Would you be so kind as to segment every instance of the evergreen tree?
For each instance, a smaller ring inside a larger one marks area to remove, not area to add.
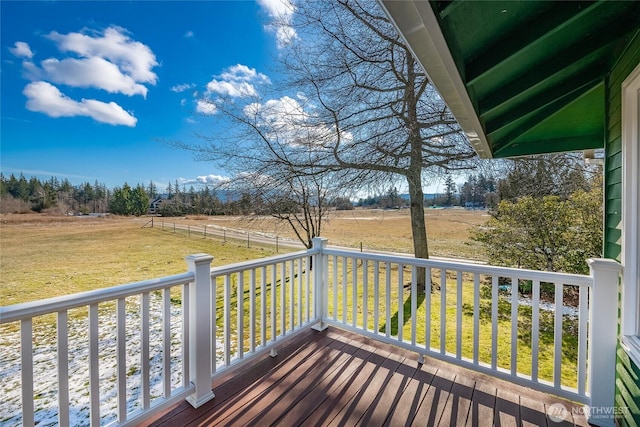
[[[138,184],[135,189],[131,191],[130,199],[130,203],[131,211],[128,213],[133,215],[138,216],[144,215],[148,213],[150,202],[149,197],[142,185]]]
[[[399,207],[403,205],[404,203],[402,199],[399,195],[398,191],[396,187],[391,187],[386,196],[382,197],[380,201],[380,206],[384,208],[390,208]]]
[[[451,175],[447,174],[447,177],[445,183],[445,205],[450,206],[454,205],[456,200],[456,185]]]
[[[19,178],[16,183],[14,190],[13,196],[24,201],[29,201],[30,196],[29,189],[29,184],[23,174],[21,173]]]
[[[127,215],[131,214],[133,210],[132,205],[131,187],[126,183],[125,183],[122,188],[116,187],[113,192],[113,196],[110,202],[109,207],[109,211],[114,214],[119,215]]]
[[[0,197],[3,197],[8,195],[8,187],[7,178],[0,171]]]
[[[149,198],[153,200],[156,199],[158,194],[157,187],[152,180],[151,182],[150,180],[149,185],[147,191]]]

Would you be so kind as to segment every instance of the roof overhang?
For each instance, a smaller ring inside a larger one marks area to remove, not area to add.
[[[640,1],[589,1],[585,2],[541,1],[412,1],[378,0],[449,107],[481,158],[508,157],[542,153],[600,148],[604,146],[606,79],[615,63],[635,37],[640,37]]]

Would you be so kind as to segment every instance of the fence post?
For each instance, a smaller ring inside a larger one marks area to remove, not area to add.
[[[189,284],[189,313],[188,317],[189,327],[189,372],[190,380],[195,386],[195,393],[185,398],[193,407],[197,408],[215,397],[211,388],[212,335],[211,328],[211,303],[212,299],[211,268],[212,256],[200,253],[186,256],[189,271],[195,274],[194,281]]]
[[[326,247],[328,243],[328,239],[324,238],[316,237],[312,239],[313,250],[317,250],[311,260],[312,266],[314,273],[314,315],[320,321],[311,328],[321,332],[329,326],[323,322],[326,316],[327,310],[328,289],[327,288],[327,267],[325,264],[325,257],[323,251]]]
[[[616,352],[618,334],[617,328],[618,320],[618,291],[619,279],[622,267],[618,262],[610,259],[589,259],[588,262],[593,280],[593,285],[591,289],[589,311],[589,324],[588,377],[591,402],[588,412],[588,423],[600,426],[615,426],[614,398],[615,388]]]

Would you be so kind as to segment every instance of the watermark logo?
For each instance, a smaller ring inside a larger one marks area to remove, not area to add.
[[[590,420],[601,419],[611,419],[627,415],[629,412],[629,407],[612,407],[583,406],[573,407],[569,410],[563,403],[556,403],[549,406],[547,411],[547,415],[550,421],[558,423],[565,421],[570,420],[571,415],[584,417]]]
[[[561,403],[557,403],[550,405],[547,411],[547,414],[550,420],[550,421],[558,423],[568,420],[569,416],[569,412],[565,405]]]

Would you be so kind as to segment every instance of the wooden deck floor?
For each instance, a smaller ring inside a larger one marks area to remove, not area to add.
[[[586,419],[571,414],[572,404],[552,396],[428,358],[423,365],[418,364],[416,354],[354,334],[331,328],[323,332],[306,331],[279,350],[277,358],[266,356],[237,372],[229,372],[213,382],[214,399],[197,409],[192,408],[187,402],[182,402],[149,420],[145,425],[158,426],[330,426],[550,426],[588,426]],[[560,402],[568,408],[567,421],[555,422],[546,415],[550,405]]]

